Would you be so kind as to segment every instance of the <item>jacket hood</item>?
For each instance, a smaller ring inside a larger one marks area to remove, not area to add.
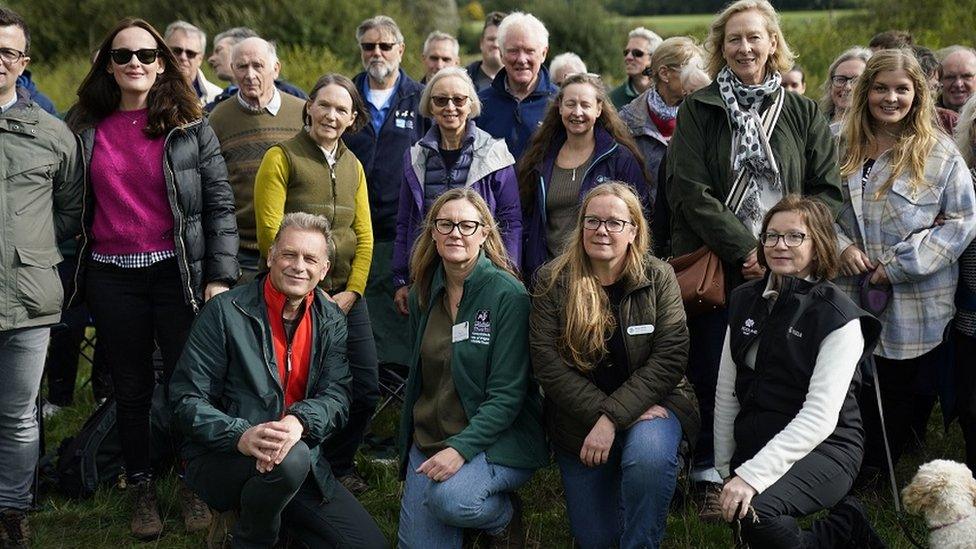
[[[515,164],[515,159],[508,150],[506,143],[503,139],[496,139],[486,132],[477,127],[474,121],[469,119],[467,123],[465,136],[462,148],[472,147],[472,161],[465,184],[470,185],[482,179],[490,174]],[[410,165],[418,181],[423,181],[426,170],[426,162],[429,154],[439,149],[440,130],[435,123],[422,139],[409,150]]]

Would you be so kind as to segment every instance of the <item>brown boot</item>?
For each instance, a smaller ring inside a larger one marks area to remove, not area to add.
[[[182,514],[185,526],[187,532],[193,532],[205,530],[209,527],[213,517],[210,509],[204,501],[196,494],[181,480],[179,483],[179,496]]]
[[[159,537],[162,532],[163,526],[158,510],[155,481],[150,479],[126,486],[129,492],[130,506],[132,516],[130,527],[133,536],[140,539],[150,539]]]
[[[14,509],[4,509],[0,511],[0,548],[5,549],[26,549],[30,547],[30,531],[26,512]]]
[[[722,489],[722,484],[707,482],[703,492],[703,497],[699,511],[699,518],[702,522],[713,523],[719,523],[723,522],[722,511],[720,501],[720,497]]]
[[[525,535],[522,517],[522,505],[521,500],[515,492],[510,494],[513,510],[513,514],[511,519],[502,532],[495,535],[488,535],[489,543],[489,549],[523,549],[525,545]]]
[[[232,510],[217,514],[210,523],[206,541],[208,549],[229,549],[231,546],[232,531],[237,521],[237,512]]]

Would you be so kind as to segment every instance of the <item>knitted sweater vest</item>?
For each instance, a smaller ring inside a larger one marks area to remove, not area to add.
[[[302,118],[303,101],[287,94],[281,94],[281,105],[277,115],[273,116],[265,110],[257,112],[245,109],[235,97],[219,104],[210,115],[209,121],[219,141],[228,172],[229,180],[234,193],[236,213],[241,249],[258,251],[255,213],[254,208],[254,188],[255,176],[265,154],[271,146],[291,138],[303,127]]]

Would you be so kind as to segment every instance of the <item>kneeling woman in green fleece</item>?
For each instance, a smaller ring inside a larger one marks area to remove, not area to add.
[[[513,491],[530,479],[533,470],[549,462],[541,422],[541,393],[530,377],[528,350],[528,319],[530,304],[526,290],[514,275],[496,225],[483,198],[471,189],[457,188],[442,194],[429,210],[411,257],[412,284],[409,299],[409,315],[413,346],[400,431],[400,473],[405,482],[398,533],[399,547],[460,548],[464,529],[484,530],[493,542],[508,547],[522,547],[523,537],[520,506]]]

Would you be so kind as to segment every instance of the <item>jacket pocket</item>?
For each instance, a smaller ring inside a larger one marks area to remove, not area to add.
[[[63,290],[57,270],[57,265],[63,259],[57,248],[32,248],[18,247],[16,251],[18,259],[17,274],[17,290],[19,301],[25,308],[29,318],[55,314],[60,312],[63,298]]]

